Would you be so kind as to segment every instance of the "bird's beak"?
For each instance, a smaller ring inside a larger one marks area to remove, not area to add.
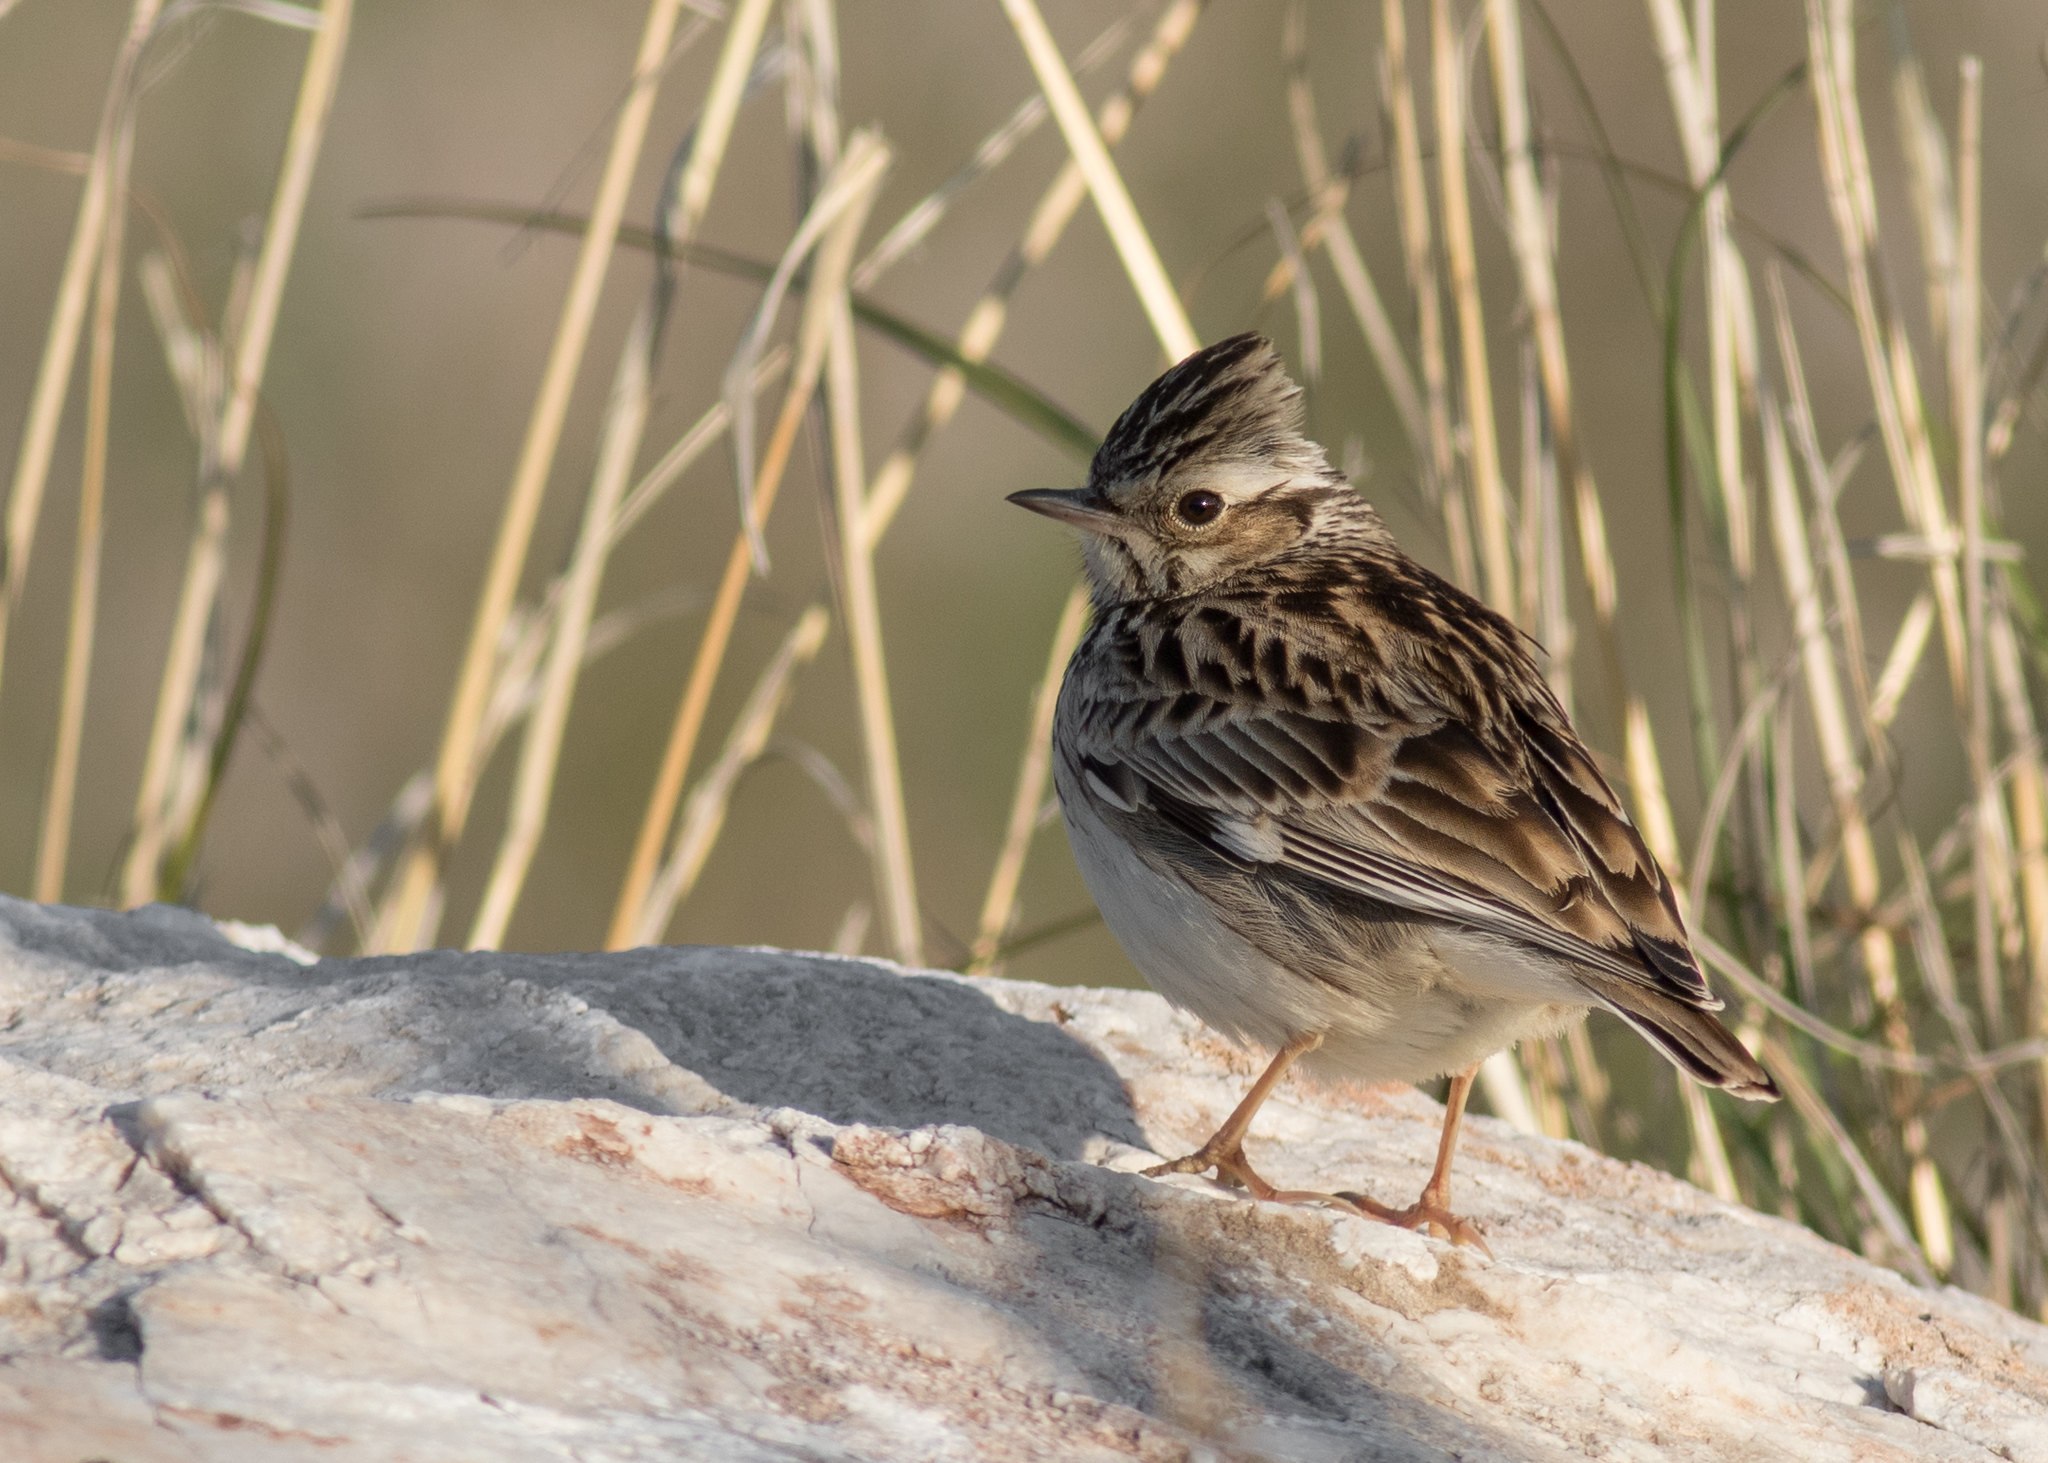
[[[1121,526],[1121,518],[1100,495],[1088,487],[1067,490],[1041,489],[1026,490],[1008,495],[1007,501],[1029,510],[1086,531],[1101,534],[1115,534]]]

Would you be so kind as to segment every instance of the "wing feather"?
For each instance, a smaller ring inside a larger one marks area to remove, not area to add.
[[[1322,716],[1270,703],[1211,700],[1196,709],[1183,694],[1175,706],[1101,707],[1086,722],[1110,731],[1086,748],[1094,772],[1233,864],[1292,874],[1399,911],[1474,929],[1701,1009],[1718,1007],[1693,959],[1668,882],[1606,782],[1555,707],[1526,697],[1515,709],[1525,750],[1490,748],[1447,706],[1435,715],[1365,718],[1339,703]],[[1141,688],[1124,681],[1116,700],[1153,701]],[[1247,818],[1256,820],[1260,835],[1246,838]]]

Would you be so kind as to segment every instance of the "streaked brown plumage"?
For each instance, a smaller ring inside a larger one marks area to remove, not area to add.
[[[1544,682],[1529,640],[1509,622],[1403,554],[1374,512],[1300,432],[1299,394],[1268,342],[1246,334],[1197,352],[1151,385],[1114,425],[1082,490],[1017,493],[1012,500],[1082,529],[1095,616],[1067,671],[1055,726],[1055,777],[1079,863],[1112,929],[1153,986],[1227,1034],[1279,1052],[1254,1092],[1203,1150],[1164,1168],[1217,1171],[1263,1195],[1276,1194],[1243,1160],[1242,1139],[1260,1100],[1297,1057],[1332,1075],[1411,1081],[1456,1072],[1438,1169],[1418,1204],[1397,1212],[1347,1194],[1369,1213],[1477,1240],[1448,1209],[1448,1168],[1470,1072],[1485,1055],[1599,1005],[1624,1018],[1692,1078],[1755,1098],[1777,1096],[1770,1079],[1718,1020],[1666,879]]]

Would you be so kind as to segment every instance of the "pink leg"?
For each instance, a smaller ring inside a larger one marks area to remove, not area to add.
[[[1361,1194],[1348,1192],[1339,1196],[1371,1217],[1405,1228],[1427,1230],[1433,1228],[1458,1245],[1473,1245],[1490,1255],[1490,1251],[1476,1225],[1450,1212],[1450,1174],[1466,1103],[1478,1069],[1477,1064],[1453,1077],[1446,1099],[1444,1124],[1435,1165],[1418,1201],[1404,1209],[1391,1209]]]
[[[1145,1170],[1146,1176],[1215,1171],[1221,1181],[1243,1188],[1259,1199],[1286,1199],[1319,1197],[1278,1190],[1253,1171],[1243,1153],[1243,1141],[1259,1109],[1296,1060],[1322,1045],[1321,1033],[1306,1033],[1281,1048],[1243,1100],[1219,1128],[1196,1152]]]

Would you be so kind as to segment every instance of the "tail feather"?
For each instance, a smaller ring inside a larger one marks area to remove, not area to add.
[[[1577,977],[1601,1004],[1626,1021],[1683,1072],[1704,1085],[1723,1088],[1742,1098],[1775,1101],[1782,1095],[1771,1077],[1733,1034],[1713,1014],[1652,989],[1581,968]]]

